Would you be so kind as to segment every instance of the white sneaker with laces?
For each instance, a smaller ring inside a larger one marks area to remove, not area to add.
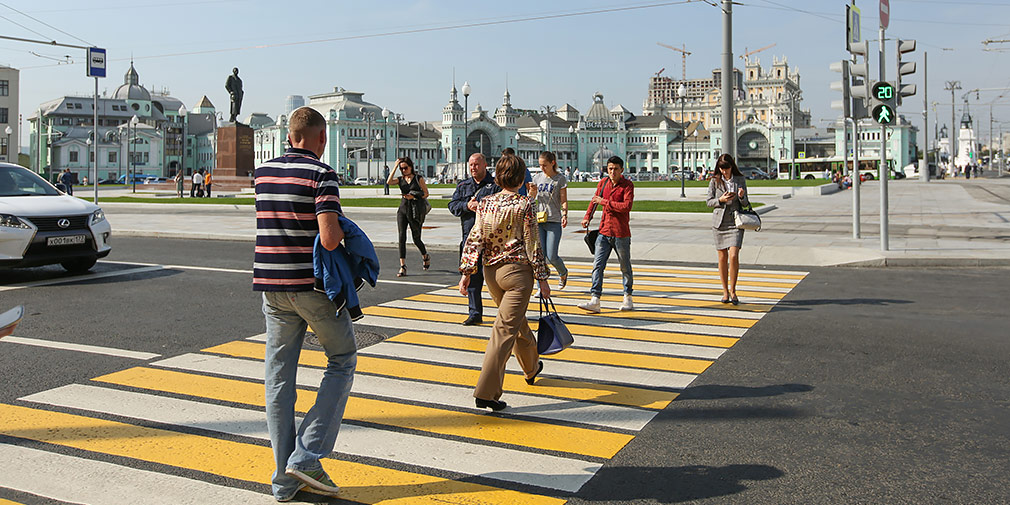
[[[600,313],[600,300],[598,296],[594,296],[588,301],[577,305],[579,308],[587,311],[591,313]]]
[[[634,309],[632,298],[632,296],[626,293],[623,298],[623,302],[619,309],[622,311],[633,311]]]

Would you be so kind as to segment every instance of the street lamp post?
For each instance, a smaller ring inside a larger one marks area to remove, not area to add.
[[[384,175],[383,183],[384,189],[384,195],[389,195],[388,172],[389,172],[388,161],[388,138],[383,143],[384,147],[383,151]],[[384,107],[381,112],[384,122],[384,132],[388,132],[388,121],[390,114],[389,108]]]
[[[185,177],[186,158],[187,156],[187,138],[188,134],[187,129],[187,116],[188,112],[185,106],[181,105],[178,112],[183,124],[183,130],[182,143],[180,155],[181,159],[180,170],[181,175]]]
[[[367,121],[366,138],[367,158],[366,177],[371,184],[371,173],[372,149],[372,144],[371,123],[375,116],[374,112],[366,111],[364,107],[360,107],[359,110],[361,112],[363,120]]]
[[[546,150],[552,152],[551,125],[551,117],[557,110],[556,106],[545,105],[540,107],[545,116],[546,124],[547,122],[546,133],[546,143],[545,141]]]
[[[96,152],[95,158],[92,161],[91,156],[91,151],[93,144],[92,138],[90,136],[86,140],[87,147],[89,160],[89,167],[88,172],[89,176],[93,165],[97,165],[97,143],[94,144]],[[97,194],[94,203],[97,204]],[[97,166],[94,171],[97,172]]]
[[[791,160],[790,165],[790,179],[794,179],[798,178],[798,174],[796,172],[796,154],[795,149],[796,145],[795,138],[795,101],[800,97],[801,93],[800,91],[790,91],[787,97],[790,103],[790,138],[791,142],[790,155]]]
[[[8,125],[5,129],[5,131],[7,138],[5,158],[5,162],[6,161],[10,162],[10,150],[11,152],[10,139],[11,135],[13,132],[12,128]]]
[[[467,151],[468,127],[468,117],[469,113],[468,108],[468,97],[471,91],[471,88],[467,80],[465,81],[462,90],[464,97],[464,131],[462,145],[463,143],[463,158],[462,162],[464,167],[467,162],[469,155]],[[462,169],[459,175],[461,179],[463,175]]]
[[[681,188],[681,198],[686,198],[685,185],[685,162],[684,158],[685,154],[685,145],[686,129],[685,112],[684,112],[687,95],[687,91],[686,86],[682,83],[678,88],[678,93],[681,103],[681,116],[680,114],[682,128],[681,135],[681,152],[680,156]]]
[[[136,151],[136,146],[134,145],[134,150],[131,162],[132,166],[132,192],[136,194],[136,158],[138,153]],[[138,134],[137,129],[139,122],[139,118],[135,115],[131,118],[130,123],[133,127],[134,138],[135,137],[139,138]],[[130,139],[131,144],[136,144],[135,143],[135,138]]]
[[[574,138],[575,129],[574,126],[570,125],[568,131],[571,140],[573,145],[572,149],[572,153],[577,153],[578,146],[577,145],[577,139]],[[576,162],[573,154],[573,159],[568,162],[572,163]],[[570,171],[573,167],[569,164]],[[577,162],[576,165],[577,168]]]

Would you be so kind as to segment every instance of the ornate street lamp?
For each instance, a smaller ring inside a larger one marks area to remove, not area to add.
[[[468,108],[468,97],[471,92],[471,88],[467,81],[465,81],[462,90],[464,97],[464,132],[462,144],[463,144],[463,157],[462,164],[465,168],[469,155],[467,151],[468,123],[468,117],[469,113]],[[462,178],[463,174],[461,170],[460,177]],[[421,156],[419,152],[417,156]]]
[[[137,130],[137,126],[139,123],[139,118],[135,114],[131,119],[129,123],[133,128],[133,137],[130,138],[130,142],[133,147],[133,154],[131,158],[132,172],[131,178],[132,180],[132,192],[136,194],[136,159],[137,155],[135,143],[135,139],[139,137]],[[129,133],[129,127],[128,129],[128,135]]]
[[[384,143],[383,156],[384,168],[383,177],[384,195],[389,195],[389,185],[387,181],[389,176],[388,157],[388,140]],[[388,131],[388,121],[390,114],[390,110],[385,107],[382,110],[381,114],[384,120],[384,131]]]

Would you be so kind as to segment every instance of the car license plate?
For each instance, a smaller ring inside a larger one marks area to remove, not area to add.
[[[73,235],[69,236],[47,237],[46,246],[54,246],[75,245],[84,244],[86,241],[86,235]]]

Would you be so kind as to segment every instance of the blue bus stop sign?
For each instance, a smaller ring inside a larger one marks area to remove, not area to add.
[[[87,69],[87,77],[106,77],[106,49],[92,47],[87,50],[87,56],[88,60]]]

